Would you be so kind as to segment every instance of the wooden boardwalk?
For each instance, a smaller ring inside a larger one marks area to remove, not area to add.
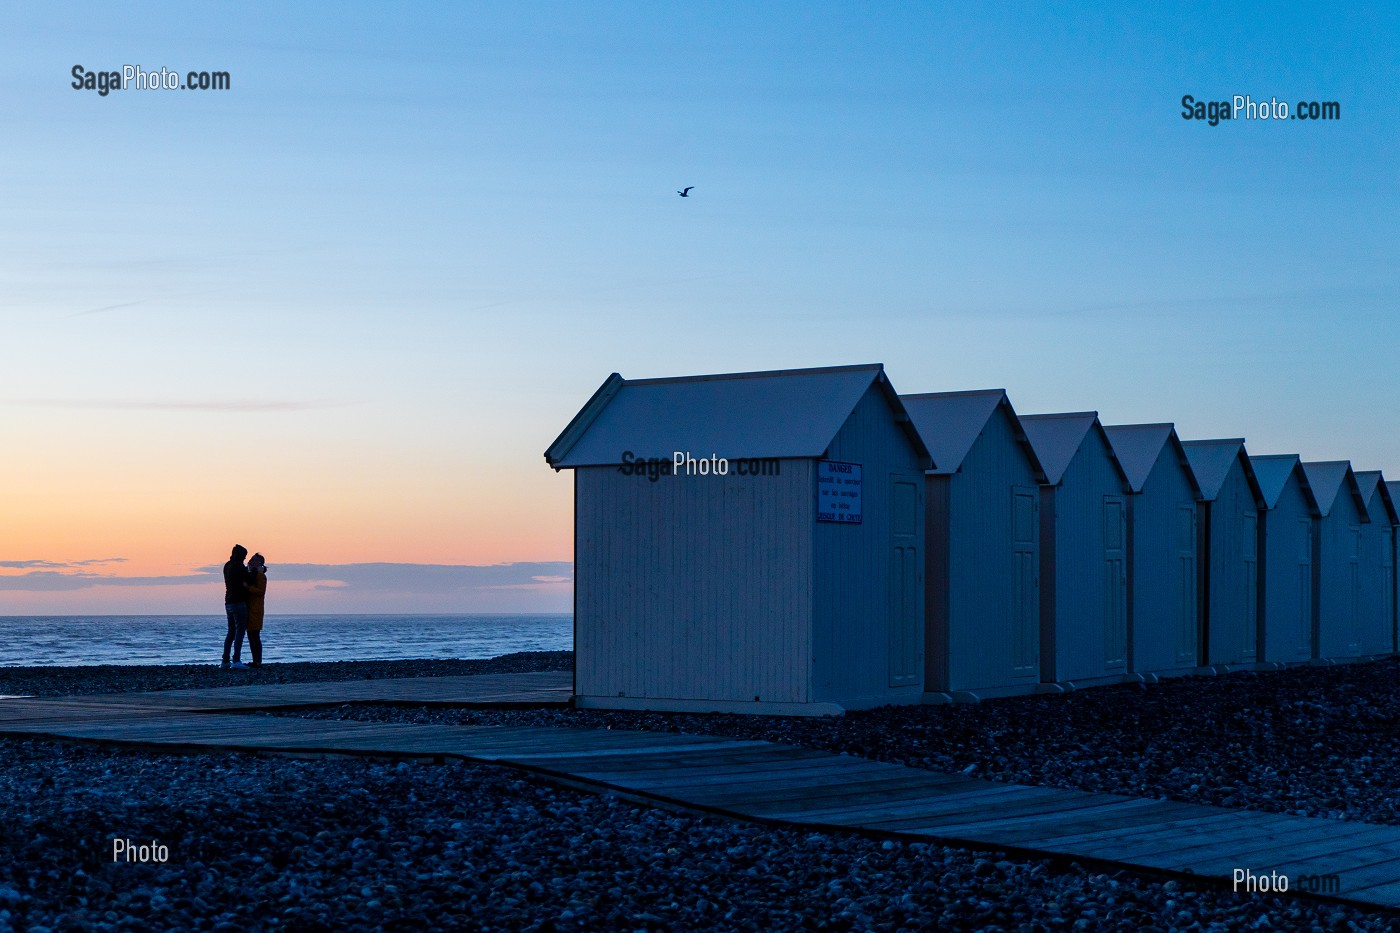
[[[1020,853],[1068,856],[1101,863],[1230,880],[1235,869],[1286,874],[1297,892],[1307,876],[1338,875],[1338,899],[1400,909],[1400,827],[1241,811],[1168,801],[984,781],[761,741],[625,731],[383,724],[241,715],[213,711],[376,700],[455,703],[558,701],[568,692],[567,674],[533,674],[242,687],[219,690],[0,701],[0,734],[33,735],[171,748],[462,758],[528,769],[576,786],[587,786],[738,818],[807,828],[855,830],[997,848]]]

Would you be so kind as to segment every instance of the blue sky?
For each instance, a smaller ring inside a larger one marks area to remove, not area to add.
[[[81,4],[0,11],[0,204],[0,408],[13,454],[0,469],[0,509],[17,518],[0,544],[0,562],[122,559],[113,576],[195,575],[239,539],[285,564],[527,565],[571,559],[569,479],[545,468],[540,453],[609,371],[636,377],[882,361],[900,392],[1005,386],[1021,412],[1098,409],[1106,423],[1175,420],[1182,437],[1246,436],[1254,453],[1292,452],[1400,473],[1400,418],[1390,400],[1400,292],[1400,8],[1375,6],[1110,4],[1063,9],[953,4],[340,4]],[[97,93],[70,88],[72,67],[230,71],[230,91]],[[1181,97],[1339,101],[1342,120],[1203,123],[1181,119]],[[113,585],[110,611],[196,611],[208,597]],[[77,608],[58,591],[28,591],[0,588],[0,612]],[[566,582],[539,596],[540,610],[568,608]],[[469,612],[456,590],[432,606]]]

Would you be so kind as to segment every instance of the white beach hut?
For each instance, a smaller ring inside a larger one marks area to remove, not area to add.
[[[544,455],[552,468],[574,470],[576,704],[583,707],[824,715],[889,703],[920,702],[924,691],[923,484],[932,460],[880,365],[641,380],[610,376]]]
[[[1107,426],[1103,427],[1132,491],[1128,498],[1128,637],[1129,671],[1149,681],[1160,675],[1179,675],[1199,671],[1198,576],[1196,511],[1199,492],[1188,459],[1171,423]]]

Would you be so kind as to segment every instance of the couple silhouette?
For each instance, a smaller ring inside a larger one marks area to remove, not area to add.
[[[222,666],[226,668],[259,668],[262,664],[261,632],[263,625],[265,598],[267,585],[265,560],[261,554],[255,554],[244,563],[248,553],[245,547],[235,544],[232,549],[230,558],[223,567],[225,590],[225,605],[228,627],[223,649]],[[241,660],[242,644],[246,632],[252,658],[251,663],[245,665]]]

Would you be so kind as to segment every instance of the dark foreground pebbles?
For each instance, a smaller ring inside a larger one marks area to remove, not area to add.
[[[704,931],[1160,930],[1179,929],[1387,930],[1396,918],[1345,906],[1222,891],[1198,885],[927,845],[781,830],[682,815],[545,785],[500,768],[465,764],[426,765],[345,759],[303,760],[241,755],[182,756],[5,738],[0,741],[0,930],[211,930],[229,933],[263,930]],[[113,839],[164,846],[168,861],[144,864],[112,861]]]
[[[324,930],[393,929],[514,931],[1093,930],[1390,930],[1400,928],[1398,913],[1230,891],[1202,884],[944,847],[770,828],[677,814],[543,784],[505,769],[461,763],[427,765],[348,759],[302,760],[242,755],[183,756],[24,739],[0,739],[0,930]],[[344,706],[300,715],[386,720],[662,729],[768,738],[976,776],[1395,822],[1399,661],[1211,678],[991,702],[977,706],[885,709],[822,720],[538,710],[481,712],[458,709]],[[569,669],[571,655],[560,653],[464,662],[413,661],[271,666],[255,673],[202,668],[0,670],[0,693],[90,693],[177,687],[525,670]],[[113,839],[165,846],[168,862],[144,864],[112,861]]]

